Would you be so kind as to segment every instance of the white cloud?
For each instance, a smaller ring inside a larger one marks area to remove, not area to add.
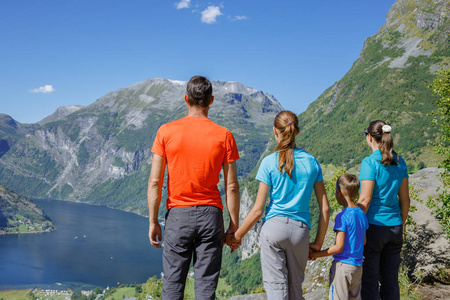
[[[190,1],[192,0],[181,0],[180,2],[176,3],[176,8],[178,9],[189,8],[190,6]]]
[[[235,21],[247,20],[247,16],[236,16],[232,19]]]
[[[211,24],[216,22],[216,18],[221,15],[223,15],[221,12],[219,7],[217,6],[209,6],[208,8],[203,11],[202,12],[201,21],[208,24]]]
[[[43,93],[45,94],[54,92],[55,90],[52,85],[45,85],[45,86],[34,89],[29,92],[36,93]]]

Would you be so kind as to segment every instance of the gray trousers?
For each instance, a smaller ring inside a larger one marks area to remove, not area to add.
[[[304,275],[309,252],[309,228],[304,222],[292,220],[286,217],[273,217],[265,222],[260,232],[261,259],[264,287],[267,294],[267,298],[276,300],[289,299],[291,300],[304,299],[302,295],[302,284],[304,280]]]
[[[349,299],[356,300],[361,300],[361,280],[363,268],[362,266],[355,266],[337,261],[333,261],[330,271],[329,286],[330,286],[329,293],[329,300],[345,300]]]
[[[169,300],[183,299],[186,280],[192,258],[193,262],[195,283],[195,299],[201,300],[206,299],[211,300],[215,299],[215,292],[217,285],[221,266],[224,229],[223,218],[223,214],[220,208],[212,206],[195,206],[191,207],[174,207],[167,212],[164,234],[163,265],[164,274],[163,281],[163,289],[162,298]]]

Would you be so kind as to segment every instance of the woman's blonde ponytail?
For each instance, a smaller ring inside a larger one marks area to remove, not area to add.
[[[296,146],[295,141],[296,134],[297,136],[300,131],[298,124],[298,118],[293,112],[289,111],[282,111],[275,117],[274,124],[275,128],[281,136],[281,137],[275,151],[279,151],[279,155],[278,159],[279,163],[279,171],[281,172],[285,171],[289,176],[292,180],[292,172],[294,165],[294,157],[293,150]]]

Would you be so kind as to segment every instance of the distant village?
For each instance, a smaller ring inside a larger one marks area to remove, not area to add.
[[[53,231],[55,228],[51,222],[47,221],[42,222],[40,221],[32,222],[31,220],[23,218],[19,218],[17,219],[9,219],[6,227],[0,227],[0,235],[3,234],[29,233],[48,232]]]
[[[107,287],[107,288],[103,290],[99,288],[92,290],[81,290],[81,294],[77,295],[73,292],[69,290],[42,289],[35,289],[31,290],[28,294],[32,299],[39,300],[71,300],[76,299],[91,300],[114,299],[118,298],[113,294],[117,294],[124,300],[136,300],[138,297],[127,297],[123,294],[125,289],[130,289],[129,287],[117,288],[111,288]],[[146,299],[150,300],[153,298],[147,294]]]

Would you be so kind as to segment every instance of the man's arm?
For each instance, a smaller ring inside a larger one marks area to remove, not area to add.
[[[229,213],[230,217],[230,222],[229,227],[226,234],[230,234],[235,232],[239,226],[239,211],[240,207],[239,190],[239,185],[237,177],[237,172],[236,161],[229,163],[224,163],[223,165],[224,181],[225,185],[226,203]]]
[[[161,193],[163,184],[165,168],[166,163],[165,158],[157,154],[153,154],[152,165],[151,171],[148,183],[148,189],[147,196],[149,211],[149,235],[150,243],[157,248],[161,248],[161,244],[157,240],[161,241],[162,237],[161,228],[158,222],[158,212],[161,200]]]

